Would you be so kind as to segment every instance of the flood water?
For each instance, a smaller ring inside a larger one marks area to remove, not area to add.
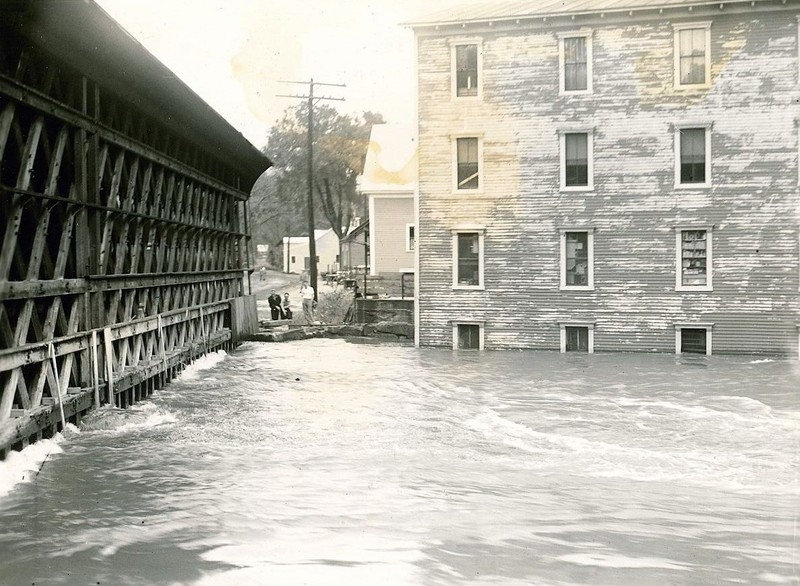
[[[163,390],[125,413],[106,409],[80,429],[0,464],[8,489],[0,494],[0,583],[12,585],[82,584],[315,585],[621,585],[800,584],[800,374],[797,361],[740,357],[679,357],[667,355],[580,355],[543,352],[457,353],[397,346],[358,345],[335,339],[281,344],[246,344],[227,356],[206,357]],[[27,480],[13,484],[27,461]]]

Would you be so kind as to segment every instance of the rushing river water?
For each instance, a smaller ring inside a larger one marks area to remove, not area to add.
[[[654,355],[583,355],[536,352],[468,353],[313,340],[286,344],[246,344],[230,355],[207,356],[154,397],[125,412],[106,409],[56,442],[46,441],[0,463],[0,583],[7,585],[87,584],[310,585],[622,585],[799,584],[800,567],[800,463],[800,374],[795,360]]]

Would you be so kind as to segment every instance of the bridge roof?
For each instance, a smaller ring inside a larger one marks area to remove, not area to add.
[[[20,32],[34,43],[82,73],[95,80],[180,136],[199,146],[234,169],[242,178],[241,191],[249,192],[255,180],[273,163],[239,132],[92,0],[0,0],[0,9],[4,19],[15,20]]]

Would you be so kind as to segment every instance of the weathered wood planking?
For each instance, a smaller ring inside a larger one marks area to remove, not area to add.
[[[701,9],[650,16],[583,16],[575,23],[568,18],[418,28],[419,178],[419,340],[422,345],[452,346],[452,320],[485,321],[485,348],[559,348],[559,322],[594,322],[595,351],[675,351],[674,323],[712,322],[714,353],[798,353],[798,314],[798,118],[800,114],[798,75],[798,4],[774,2],[737,9]],[[673,81],[673,22],[711,21],[711,87],[701,91],[676,90]],[[676,253],[675,228],[689,225],[713,226],[713,292],[675,292]],[[688,122],[711,123],[712,188],[674,188],[674,125]],[[558,90],[558,32],[591,28],[593,51],[593,94],[561,96]],[[575,125],[594,130],[594,190],[589,192],[559,191],[559,130]],[[559,228],[594,229],[594,291],[559,291]],[[485,291],[465,291],[452,289],[452,228],[462,223],[485,226]],[[478,38],[482,47],[482,100],[451,97],[451,43]],[[455,135],[481,136],[483,146],[482,193],[454,193],[452,185],[452,140]]]

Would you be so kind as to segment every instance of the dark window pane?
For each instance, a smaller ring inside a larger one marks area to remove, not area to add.
[[[458,349],[480,349],[480,326],[476,324],[459,324],[457,328],[458,336]]]
[[[565,235],[565,260],[566,264],[565,268],[566,286],[588,286],[588,232],[567,232]]]
[[[478,189],[479,185],[478,143],[478,138],[459,138],[457,141],[457,185],[458,189]]]
[[[565,90],[570,91],[587,90],[587,60],[586,37],[564,38],[564,66]]]
[[[566,351],[573,351],[588,352],[588,327],[565,326],[566,344]]]
[[[565,186],[588,186],[588,135],[584,133],[565,134]]]
[[[460,45],[456,47],[456,92],[457,96],[477,96],[478,73],[477,56],[477,45]]]
[[[680,130],[680,183],[705,183],[706,179],[706,129],[702,128],[689,128]]]
[[[706,354],[707,350],[706,343],[706,330],[701,328],[681,328],[681,353],[695,353]]]
[[[480,285],[479,278],[479,236],[475,233],[466,233],[462,234],[458,234],[458,263],[457,284],[462,285],[476,286]]]

